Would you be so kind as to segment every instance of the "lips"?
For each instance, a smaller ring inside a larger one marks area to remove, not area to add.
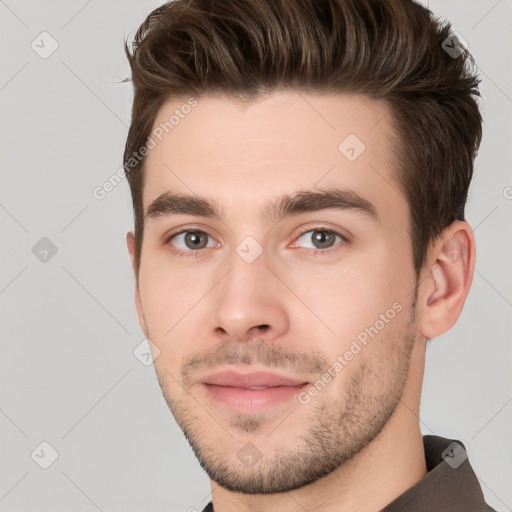
[[[282,386],[286,387],[299,386],[307,383],[307,380],[293,378],[272,372],[260,371],[248,373],[243,373],[232,371],[223,371],[221,372],[213,373],[202,379],[202,383],[213,385],[256,390]]]
[[[291,401],[302,390],[310,384],[303,379],[290,377],[276,373],[265,371],[256,371],[248,373],[244,373],[231,370],[227,370],[210,374],[200,380],[204,390],[210,399],[224,407],[246,413],[264,412],[268,408],[280,406]]]

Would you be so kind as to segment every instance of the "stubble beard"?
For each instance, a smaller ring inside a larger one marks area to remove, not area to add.
[[[244,466],[234,453],[224,448],[233,445],[233,436],[228,435],[229,429],[248,436],[247,442],[253,439],[253,445],[263,444],[265,438],[256,436],[266,425],[265,415],[233,413],[228,420],[229,428],[224,418],[215,419],[211,410],[210,415],[189,396],[178,399],[172,398],[165,373],[157,375],[166,402],[189,443],[201,466],[211,479],[229,491],[247,494],[267,494],[282,493],[303,487],[328,475],[350,460],[376,438],[393,414],[403,394],[408,374],[411,355],[416,336],[414,299],[408,321],[397,339],[385,337],[385,333],[379,333],[379,338],[368,343],[378,343],[382,350],[365,347],[362,352],[372,350],[364,359],[335,400],[322,397],[322,391],[306,405],[297,403],[297,409],[301,412],[303,407],[311,407],[311,413],[304,418],[305,433],[297,437],[294,449],[280,449],[271,454],[266,454],[251,466]],[[294,411],[273,432],[272,437],[283,431],[283,439],[289,441],[285,431],[288,421],[294,422]],[[269,344],[260,344],[257,361],[268,359],[261,351]],[[224,439],[212,439],[211,432],[220,432]],[[191,406],[199,411],[199,415],[191,411]],[[335,386],[337,382],[336,378],[328,385]]]

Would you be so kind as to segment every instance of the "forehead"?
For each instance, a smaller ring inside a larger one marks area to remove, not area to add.
[[[404,208],[405,202],[396,179],[391,145],[394,135],[389,111],[385,103],[353,95],[315,95],[283,90],[250,102],[240,102],[227,96],[202,96],[194,99],[184,98],[168,100],[161,108],[155,120],[151,137],[155,145],[146,158],[146,172],[143,200],[144,208],[166,191],[210,197],[220,203],[230,202],[247,211],[258,207],[274,196],[317,187],[341,187],[356,191],[381,208],[396,208],[398,200]]]

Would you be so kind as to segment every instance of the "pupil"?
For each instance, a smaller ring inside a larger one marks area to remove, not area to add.
[[[319,248],[325,248],[330,246],[334,240],[334,235],[335,234],[324,231],[316,231],[313,237],[314,241],[314,244]]]
[[[202,248],[206,246],[206,241],[204,235],[203,235],[191,232],[193,233],[187,233],[185,238],[185,242],[188,247],[193,249]],[[203,240],[200,240],[202,236]]]

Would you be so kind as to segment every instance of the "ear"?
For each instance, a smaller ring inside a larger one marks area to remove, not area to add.
[[[449,330],[456,322],[462,310],[472,282],[476,255],[475,243],[473,231],[466,221],[454,221],[441,235],[429,251],[427,262],[422,273],[418,298],[419,302],[418,308],[421,312],[418,326],[421,334],[427,338],[434,338]]]
[[[135,304],[137,312],[139,324],[147,339],[148,335],[147,328],[143,312],[140,295],[138,274],[134,264],[135,258],[135,237],[133,232],[128,232],[126,236],[126,241],[131,263],[135,278]]]

